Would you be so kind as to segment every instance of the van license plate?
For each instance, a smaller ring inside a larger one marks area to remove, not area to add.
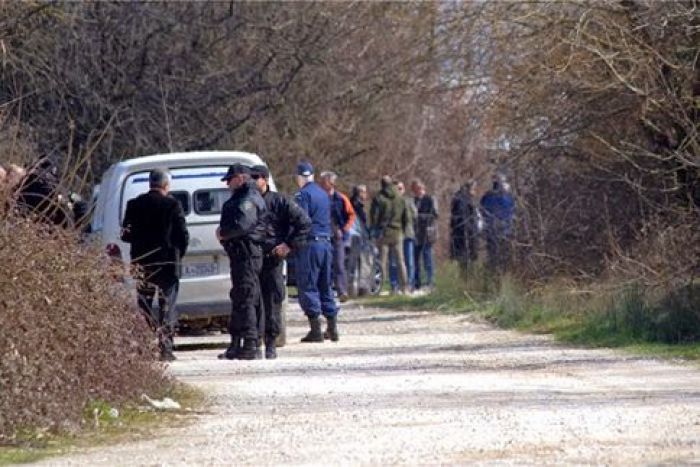
[[[219,272],[218,264],[214,262],[202,262],[200,263],[189,263],[183,264],[183,269],[182,274],[183,278],[201,277],[217,275]]]

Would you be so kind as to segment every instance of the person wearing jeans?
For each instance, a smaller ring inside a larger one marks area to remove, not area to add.
[[[411,187],[414,195],[414,201],[416,209],[415,230],[415,264],[414,285],[417,290],[423,285],[430,287],[434,287],[434,276],[433,245],[437,239],[437,229],[438,207],[435,198],[427,194],[425,186],[420,180],[414,180]],[[426,278],[425,282],[421,282],[421,262],[425,271]]]

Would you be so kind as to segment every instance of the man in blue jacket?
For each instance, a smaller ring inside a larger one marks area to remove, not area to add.
[[[331,202],[328,195],[314,180],[314,170],[309,162],[303,161],[297,165],[297,183],[300,189],[295,195],[295,200],[311,219],[311,229],[307,244],[296,253],[296,272],[300,306],[308,318],[311,331],[300,341],[305,342],[324,342],[324,334],[321,329],[320,314],[324,315],[327,322],[327,333],[331,341],[338,341],[337,317],[338,309],[334,299],[332,287],[332,264],[333,256],[331,240],[332,231],[331,224]]]
[[[482,197],[480,202],[484,221],[484,230],[487,246],[487,263],[490,268],[503,271],[507,266],[510,255],[510,244],[515,208],[515,203],[505,176],[499,174],[494,178],[492,188]]]

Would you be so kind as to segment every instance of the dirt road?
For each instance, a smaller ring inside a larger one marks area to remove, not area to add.
[[[298,344],[306,328],[300,312],[292,305],[289,345],[281,350],[278,361],[233,362],[216,360],[217,349],[180,351],[171,371],[179,378],[202,389],[210,395],[211,409],[187,427],[164,430],[152,439],[94,449],[43,462],[54,465],[367,464],[423,463],[615,464],[700,463],[700,372],[696,366],[627,356],[609,351],[572,349],[554,344],[547,338],[504,331],[470,321],[469,317],[370,309],[352,305],[343,307],[340,343]]]

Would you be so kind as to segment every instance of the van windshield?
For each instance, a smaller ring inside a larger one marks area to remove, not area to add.
[[[231,196],[229,189],[224,188],[220,189],[213,189],[199,190],[194,193],[193,198],[194,211],[200,215],[205,215],[220,214],[223,205]]]

